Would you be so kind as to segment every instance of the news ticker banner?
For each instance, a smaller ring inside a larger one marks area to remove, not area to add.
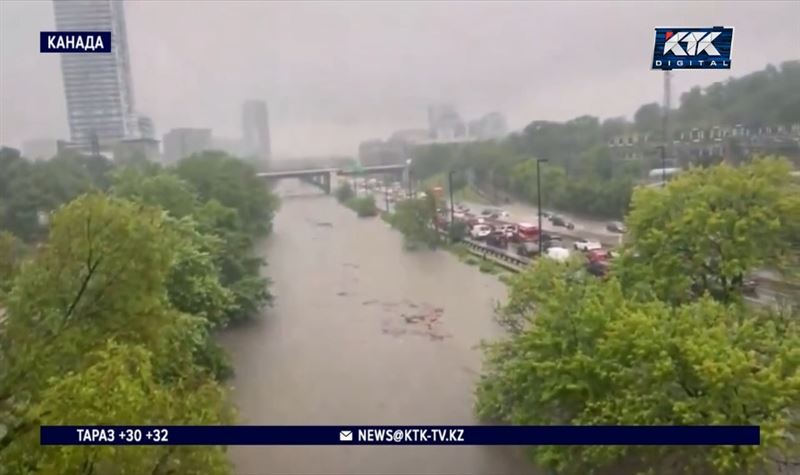
[[[40,426],[40,445],[707,445],[760,445],[760,431],[758,426]]]

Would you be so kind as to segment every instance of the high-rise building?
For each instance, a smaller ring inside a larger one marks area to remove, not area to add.
[[[266,101],[256,100],[248,100],[243,105],[243,140],[247,155],[260,161],[268,161],[271,157],[271,149],[268,112]]]
[[[135,113],[123,2],[116,0],[53,0],[56,28],[60,31],[111,31],[112,42],[111,53],[99,53],[87,54],[77,53],[60,55],[71,141],[80,148],[91,149],[93,141],[103,148],[111,147],[117,141],[138,136],[138,119]]]
[[[170,130],[163,138],[163,154],[165,163],[174,163],[190,155],[212,148],[212,142],[211,129],[180,128]]]
[[[147,116],[141,115],[138,118],[138,126],[139,138],[148,139],[155,139],[155,129],[154,124],[151,118]]]
[[[428,111],[429,133],[431,139],[439,141],[444,140],[452,140],[466,137],[466,127],[463,121],[454,106],[450,104],[429,105]]]

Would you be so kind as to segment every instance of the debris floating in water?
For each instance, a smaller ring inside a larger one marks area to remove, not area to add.
[[[412,335],[428,337],[431,341],[440,341],[453,336],[442,331],[442,317],[445,309],[438,307],[434,307],[428,304],[416,304],[407,300],[399,302],[381,302],[384,311],[389,312],[400,307],[399,318],[387,318],[382,321],[382,333],[393,336]],[[378,303],[377,299],[363,302],[363,305]]]

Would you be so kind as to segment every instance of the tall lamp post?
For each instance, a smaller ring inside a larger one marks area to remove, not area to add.
[[[448,187],[450,203],[450,225],[453,226],[454,222],[454,203],[453,192],[452,177],[455,170],[451,170],[448,174]]]
[[[408,191],[408,198],[411,199],[412,197],[412,173],[411,169],[412,159],[408,159],[406,160],[408,179],[408,185],[407,183]]]
[[[541,257],[543,251],[542,228],[542,215],[541,194],[540,163],[544,162],[545,163],[549,161],[546,159],[536,159],[537,181],[537,200],[538,222],[538,231],[539,235],[538,240],[538,248],[539,256]]]

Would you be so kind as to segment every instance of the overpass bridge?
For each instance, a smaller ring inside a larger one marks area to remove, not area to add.
[[[314,185],[323,190],[326,194],[330,194],[331,188],[332,177],[337,176],[361,176],[385,174],[401,174],[408,168],[408,164],[395,164],[393,165],[384,165],[360,167],[342,168],[316,168],[260,172],[257,176],[269,181],[275,181],[283,179],[296,178]]]

